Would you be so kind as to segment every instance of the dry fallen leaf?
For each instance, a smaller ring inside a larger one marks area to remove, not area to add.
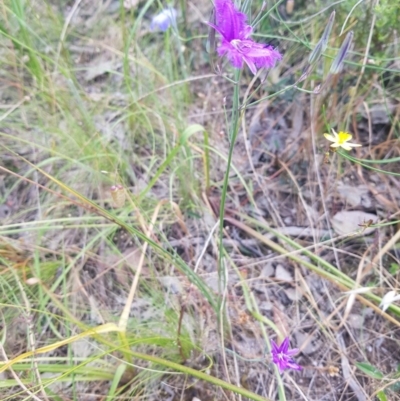
[[[373,214],[360,211],[341,211],[336,213],[331,220],[332,225],[337,234],[344,235],[348,234],[355,233],[363,228],[362,225],[372,219],[373,223],[377,221],[377,216]],[[371,234],[376,228],[367,228],[362,232],[366,235]]]
[[[365,207],[363,208],[368,208],[372,206],[372,200],[369,195],[369,191],[367,186],[363,185],[356,186],[343,184],[344,183],[339,183],[338,188],[337,188],[340,195],[346,202],[349,205],[353,207],[360,206]]]
[[[287,282],[292,282],[293,280],[292,274],[283,266],[282,265],[278,265],[276,268],[275,276],[277,280]]]

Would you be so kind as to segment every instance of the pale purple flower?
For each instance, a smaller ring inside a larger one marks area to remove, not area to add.
[[[172,26],[176,26],[176,22],[177,12],[174,8],[170,7],[169,7],[153,17],[151,22],[150,29],[153,31],[158,30],[164,32],[172,25]]]
[[[254,75],[258,68],[272,68],[277,60],[281,60],[281,55],[272,46],[255,42],[250,37],[253,30],[251,26],[247,25],[247,16],[243,13],[237,10],[231,0],[215,0],[215,24],[208,21],[208,24],[218,32],[222,37],[221,43],[217,49],[218,54],[222,56],[226,55],[233,66],[237,68],[242,68],[244,61],[248,66]]]
[[[271,349],[272,360],[278,367],[280,374],[285,369],[290,368],[288,369],[300,370],[303,368],[295,362],[291,357],[298,353],[299,349],[289,349],[290,344],[288,336],[286,337],[279,347],[274,341],[271,341],[272,351]]]

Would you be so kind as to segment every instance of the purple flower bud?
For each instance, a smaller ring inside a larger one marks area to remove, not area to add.
[[[333,25],[335,17],[335,11],[333,11],[330,16],[328,23],[321,38],[311,53],[308,60],[309,64],[313,64],[316,63],[322,54],[326,49],[328,44],[329,38]]]
[[[322,53],[322,48],[323,46],[321,40],[320,40],[310,54],[308,60],[308,62],[310,65],[316,63],[320,57]]]
[[[169,7],[153,17],[151,22],[150,29],[152,31],[160,31],[165,32],[172,24],[172,26],[176,26],[176,22],[177,12],[174,8],[170,7]]]
[[[354,34],[353,35],[353,31],[349,31],[346,37],[342,44],[341,48],[340,48],[338,53],[331,66],[330,71],[331,74],[336,74],[340,73],[343,67],[344,60],[350,48]]]
[[[328,44],[329,38],[333,25],[335,17],[335,12],[334,10],[331,14],[327,25],[322,36],[321,41],[323,45],[322,47],[322,51],[323,53],[326,49]]]

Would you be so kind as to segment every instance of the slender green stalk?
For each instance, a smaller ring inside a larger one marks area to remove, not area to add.
[[[226,272],[224,267],[223,248],[223,241],[224,221],[226,198],[227,193],[230,169],[235,144],[239,125],[239,88],[240,70],[236,70],[234,77],[235,82],[234,86],[231,122],[229,133],[230,146],[228,156],[227,166],[225,174],[221,196],[220,209],[219,251],[218,270],[218,285],[219,291],[218,310],[222,312],[224,304],[223,298],[224,300],[223,294],[226,283]]]
[[[223,233],[224,229],[225,207],[229,179],[230,169],[232,162],[234,148],[238,132],[240,118],[245,109],[245,104],[240,108],[239,88],[240,70],[235,70],[234,83],[233,101],[229,135],[230,144],[227,163],[227,167],[224,178],[223,187],[221,195],[220,210],[219,250],[218,271],[218,286],[219,290],[218,311],[219,326],[222,328],[223,317],[224,315],[225,298],[224,294],[227,280],[224,262]],[[275,365],[275,371],[278,383],[278,396],[280,401],[286,401],[286,398],[282,379]],[[263,326],[262,327],[269,350],[269,338]],[[223,336],[223,329],[219,335]]]
[[[205,182],[205,186],[206,192],[208,192],[210,188],[210,167],[209,146],[209,138],[208,133],[209,132],[205,131],[203,132],[204,136],[204,162]]]
[[[224,263],[224,257],[223,236],[226,198],[227,194],[230,170],[234,148],[237,136],[241,114],[244,112],[245,108],[240,108],[239,90],[240,70],[236,70],[234,77],[235,85],[234,83],[233,101],[230,130],[229,131],[229,138],[230,144],[227,163],[227,167],[224,178],[223,187],[221,195],[220,212],[219,248],[218,273],[218,286],[219,290],[218,309],[219,313],[218,316],[220,327],[222,327],[225,305],[225,298],[224,294],[227,282],[226,269]],[[286,401],[286,398],[282,379],[278,371],[277,367],[274,367],[278,382],[278,395],[280,401]],[[225,384],[217,383],[223,388],[228,388],[226,382],[222,382]],[[262,327],[266,339],[268,339],[265,329]],[[211,382],[217,384],[214,380],[220,380],[213,378]],[[222,329],[220,335],[224,336]],[[267,340],[267,345],[269,350],[269,344]],[[249,398],[254,399],[248,395]],[[275,325],[271,322],[272,326]]]

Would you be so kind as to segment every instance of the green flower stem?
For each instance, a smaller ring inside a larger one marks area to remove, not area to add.
[[[225,209],[226,200],[229,178],[230,169],[232,161],[234,147],[238,133],[239,123],[242,114],[245,110],[245,105],[239,108],[239,90],[240,70],[236,70],[234,78],[235,83],[234,87],[231,123],[229,134],[230,145],[227,163],[227,168],[225,174],[221,196],[220,211],[219,249],[218,272],[219,295],[218,304],[218,317],[221,328],[225,300],[224,295],[224,291],[226,287],[226,273],[224,263],[223,233],[224,229]],[[275,371],[278,383],[278,396],[280,401],[286,401],[285,393],[282,379],[276,366],[275,367]],[[265,330],[264,326],[261,326],[267,343],[268,350],[270,349],[269,342],[269,338]],[[254,298],[250,297],[255,308],[254,312],[260,317]],[[265,323],[277,329],[273,322],[266,320],[261,320]],[[280,335],[279,330],[276,330],[277,334]],[[223,336],[222,329],[220,335]]]
[[[218,275],[219,292],[218,307],[218,318],[220,322],[220,327],[222,327],[222,320],[225,302],[224,291],[226,287],[226,273],[224,263],[224,256],[223,237],[225,213],[225,208],[229,177],[234,148],[238,132],[240,118],[246,107],[239,107],[239,90],[240,70],[236,70],[234,78],[234,86],[233,101],[231,119],[231,123],[229,133],[230,144],[227,163],[227,167],[224,178],[223,187],[221,195],[220,210],[219,246]],[[278,392],[280,401],[286,401],[283,383],[280,374],[275,366],[276,375],[278,380]],[[268,337],[263,326],[262,328],[267,340]],[[271,327],[274,326],[272,322],[268,322]],[[266,344],[269,347],[268,339]],[[223,382],[226,386],[228,383]],[[212,380],[220,380],[214,378]],[[224,336],[221,331],[221,336]],[[221,383],[219,385],[223,387]]]
[[[224,302],[223,292],[226,284],[226,276],[224,267],[223,248],[223,238],[224,224],[225,208],[229,176],[235,142],[236,142],[239,124],[239,87],[240,71],[238,68],[235,72],[234,79],[235,83],[234,85],[233,102],[231,120],[231,124],[229,134],[230,146],[228,156],[227,166],[224,179],[220,205],[220,209],[219,246],[218,275],[218,283],[219,293],[218,308],[219,312],[223,310]]]
[[[209,136],[207,131],[203,131],[204,137],[204,162],[205,182],[205,188],[207,193],[209,192],[210,186],[210,167],[209,146]]]

